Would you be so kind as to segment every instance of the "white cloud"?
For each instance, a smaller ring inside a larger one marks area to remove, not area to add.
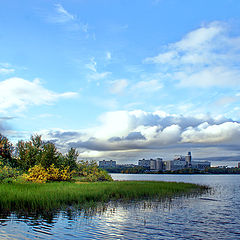
[[[206,26],[204,26],[189,33],[180,41],[174,44],[173,47],[183,51],[189,51],[194,50],[205,49],[212,48],[211,44],[214,39],[215,41],[217,36],[218,38],[220,34],[225,30],[223,25],[217,22],[213,22]]]
[[[123,136],[128,134],[128,133],[131,128],[131,120],[127,111],[115,111],[113,112],[108,112],[100,116],[101,125],[94,130],[94,134],[93,137],[94,137],[107,140],[109,138],[116,136]]]
[[[136,83],[136,84],[132,86],[132,90],[137,91],[135,90],[142,92],[153,92],[157,91],[163,87],[163,84],[158,80],[152,79],[154,80],[144,81],[140,81]]]
[[[171,51],[163,53],[162,53],[155,57],[150,57],[145,59],[145,62],[151,62],[155,63],[160,64],[168,63],[175,59],[177,56],[177,52],[175,51]]]
[[[14,109],[19,111],[23,110],[28,106],[33,105],[50,104],[56,101],[61,98],[71,98],[77,96],[77,92],[72,92],[58,93],[51,91],[43,87],[38,79],[35,79],[33,82],[20,78],[13,77],[15,78],[10,78],[0,82],[0,93],[1,91],[0,100],[1,103],[0,108],[0,112],[5,112],[11,110],[9,109]]]
[[[240,37],[238,36],[231,36],[228,25],[220,22],[212,22],[188,33],[179,41],[164,47],[161,53],[154,57],[149,57],[144,60],[145,63],[153,63],[161,66],[161,71],[167,74],[169,80],[177,81],[180,86],[189,87],[195,86],[203,88],[215,86],[228,87],[239,86],[240,72],[237,66],[239,65],[240,61],[239,47],[238,45]]]
[[[115,80],[111,82],[110,92],[114,94],[118,94],[124,91],[124,90],[128,85],[128,81],[125,79],[117,79],[119,80]]]
[[[236,122],[224,122],[226,123],[210,125],[206,123],[201,124],[195,128],[191,127],[190,127],[185,131],[182,134],[182,142],[197,143],[232,143],[239,144],[240,134],[240,124]]]

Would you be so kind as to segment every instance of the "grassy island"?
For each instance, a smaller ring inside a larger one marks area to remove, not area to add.
[[[95,204],[101,202],[105,203],[111,200],[161,199],[174,197],[180,195],[188,195],[206,190],[206,187],[198,185],[185,183],[165,182],[154,182],[132,181],[117,181],[113,182],[77,182],[73,183],[69,182],[56,182],[43,184],[31,183],[14,183],[10,184],[4,183],[0,184],[0,205],[2,210],[14,211],[15,210],[49,210],[71,205],[86,206],[91,206]]]

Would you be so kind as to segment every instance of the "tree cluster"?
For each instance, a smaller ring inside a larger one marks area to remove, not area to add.
[[[36,165],[40,165],[45,168],[50,167],[53,163],[56,167],[65,166],[69,166],[71,171],[77,168],[77,162],[78,152],[73,148],[70,149],[66,155],[61,154],[57,149],[54,143],[48,142],[44,142],[41,137],[42,136],[36,135],[31,137],[30,141],[22,141],[22,140],[18,142],[16,147],[14,148],[12,144],[10,143],[8,139],[0,134],[0,155],[2,159],[4,165],[8,165],[13,168],[16,168],[23,171],[27,171]]]
[[[73,147],[64,155],[58,151],[54,143],[50,142],[46,142],[42,140],[41,136],[37,135],[32,136],[29,141],[19,141],[14,148],[7,138],[0,134],[0,175],[5,176],[11,176],[7,173],[12,169],[29,174],[25,175],[27,180],[39,182],[43,182],[55,180],[70,180],[73,174],[80,177],[84,177],[88,181],[108,181],[113,179],[103,170],[99,169],[95,161],[90,162],[78,161],[78,152]],[[66,177],[67,174],[70,177]]]

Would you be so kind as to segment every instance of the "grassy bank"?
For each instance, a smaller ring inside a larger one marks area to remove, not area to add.
[[[35,184],[31,183],[23,184],[19,184],[15,183],[11,184],[0,184],[0,208],[3,210],[38,210],[45,210],[62,207],[62,206],[79,204],[80,205],[91,205],[97,202],[107,202],[111,200],[120,200],[118,199],[127,200],[149,198],[163,198],[170,197],[182,194],[188,194],[206,189],[205,187],[193,184],[168,182],[141,182],[127,181],[125,182],[115,182],[79,183],[58,182],[43,184]]]

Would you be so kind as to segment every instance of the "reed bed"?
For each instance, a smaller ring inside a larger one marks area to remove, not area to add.
[[[146,182],[136,181],[116,181],[114,182],[106,182],[86,183],[80,182],[76,183],[62,182],[56,182],[44,184],[24,183],[0,184],[0,210],[14,211],[17,210],[48,210],[57,209],[66,206],[73,206],[94,205],[94,203],[105,202],[112,200],[129,200],[148,199],[152,198],[156,199],[160,199],[182,195],[191,194],[203,191],[207,189],[207,187],[194,184],[170,182]]]

